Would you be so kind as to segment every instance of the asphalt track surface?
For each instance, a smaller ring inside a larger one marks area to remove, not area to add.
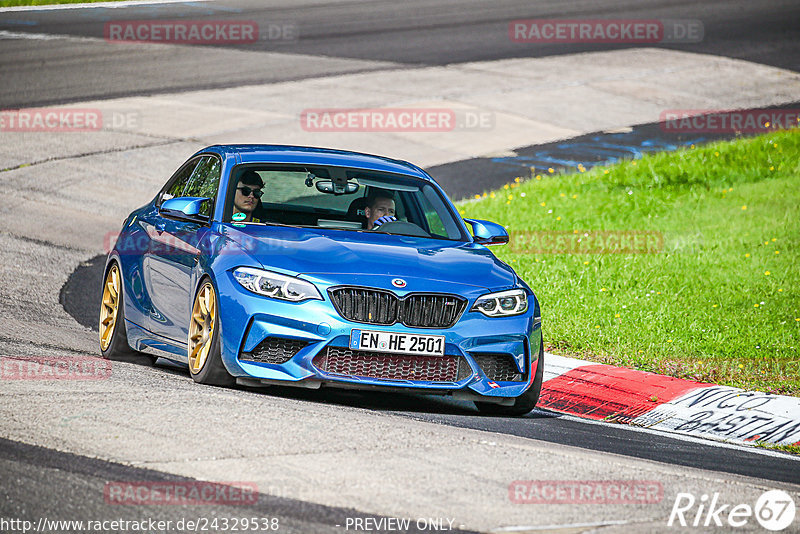
[[[162,483],[196,483],[193,479],[52,450],[0,438],[0,470],[6,480],[15,480],[15,486],[5,485],[0,491],[0,514],[5,517],[33,517],[40,518],[91,517],[93,521],[112,521],[116,520],[139,521],[145,515],[154,522],[196,521],[200,518],[246,518],[253,517],[277,519],[281,532],[298,533],[317,533],[341,532],[348,519],[368,517],[352,509],[340,509],[260,493],[257,503],[247,506],[245,513],[239,505],[205,505],[200,513],[195,505],[149,506],[139,509],[107,504],[104,491],[107,481],[134,480],[138,482]],[[69,508],[76,493],[94,495],[98,498],[82,500],[80,514],[70,515]],[[406,532],[422,532],[413,526]],[[471,532],[454,528],[453,532]],[[369,516],[376,520],[381,516]]]
[[[225,1],[220,0],[111,9],[0,12],[0,32],[67,35],[92,39],[58,46],[50,42],[0,41],[0,72],[4,73],[0,96],[0,108],[28,107],[107,98],[292,80],[322,75],[403,66],[439,65],[506,58],[538,57],[643,46],[620,44],[524,44],[511,42],[508,36],[508,22],[517,19],[694,19],[703,22],[704,39],[697,43],[657,44],[663,48],[725,56],[800,71],[800,3],[792,0],[719,0],[715,1],[619,0],[599,2],[592,0],[501,1],[461,0],[400,2],[388,1],[311,1],[266,3],[257,0]],[[236,47],[145,47],[135,50],[103,42],[104,24],[114,20],[245,20],[257,22],[260,29],[289,25],[296,28],[299,39],[267,39]],[[241,56],[242,51],[279,53],[352,60],[345,64],[315,68],[258,61],[258,56]]]
[[[401,414],[419,420],[512,435],[605,452],[693,467],[784,482],[795,482],[800,479],[800,460],[788,457],[763,456],[741,448],[725,449],[724,453],[717,447],[700,440],[686,440],[675,437],[632,431],[629,427],[588,422],[539,409],[522,419],[480,416],[472,403],[431,396],[393,395],[374,393],[365,394],[339,390],[308,391],[292,388],[271,388],[262,392],[315,402],[327,402]],[[65,308],[79,323],[96,330],[99,305],[96,289],[101,287],[105,257],[99,256],[86,262],[73,273],[62,290],[60,299]],[[163,360],[158,360],[166,372],[188,373],[188,370]]]
[[[515,148],[512,154],[495,157],[479,157],[426,168],[452,199],[472,198],[476,194],[498,189],[517,178],[529,176],[532,168],[538,169],[537,174],[551,168],[556,172],[577,172],[579,164],[587,169],[612,163],[625,159],[633,159],[652,152],[669,151],[710,142],[735,138],[736,134],[706,133],[689,134],[668,132],[663,123],[634,125],[627,132],[597,132],[549,143]],[[797,104],[793,104],[762,108],[771,109],[797,108]]]
[[[417,3],[369,2],[294,3],[269,8],[253,1],[194,3],[132,9],[123,15],[106,11],[87,13],[81,11],[0,13],[0,31],[91,37],[68,48],[49,46],[47,41],[0,41],[1,108],[45,105],[94,99],[271,82],[382,68],[382,64],[433,65],[516,57],[533,57],[602,49],[597,45],[521,45],[509,42],[506,31],[508,20],[530,18],[661,18],[702,19],[706,37],[700,44],[670,45],[676,49],[723,55],[800,71],[800,5],[795,2],[647,2],[536,2],[421,2]],[[796,459],[633,430],[619,426],[591,423],[539,410],[522,419],[481,417],[469,404],[435,398],[273,388],[269,393],[241,389],[241,395],[273,395],[316,403],[329,403],[362,408],[455,427],[464,427],[725,473],[744,475],[769,481],[797,483],[800,479],[800,463]],[[227,18],[256,20],[261,26],[277,23],[296,24],[303,39],[286,43],[261,42],[241,49],[250,52],[273,52],[363,60],[365,64],[345,64],[331,71],[273,69],[266,65],[223,64],[217,69],[201,69],[210,54],[229,55],[232,50],[179,47],[157,50],[145,48],[133,55],[101,41],[103,23],[123,16],[130,19],[161,18]],[[4,516],[62,514],[75,505],[69,495],[109,480],[178,480],[174,476],[0,439],[1,474],[16,485],[3,484],[1,510]],[[342,531],[335,526],[354,511],[267,496],[258,506],[258,513],[280,517],[289,532]],[[102,258],[94,258],[74,272],[61,291],[61,302],[77,322],[94,328]],[[503,179],[517,172],[506,161],[456,162],[433,170],[443,176],[461,173],[464,167],[477,163]],[[95,507],[84,499],[80,515],[100,519],[112,512],[99,501]],[[542,151],[570,153],[570,146],[518,149],[520,156],[538,157]],[[171,518],[185,517],[187,509],[164,507],[151,513]],[[163,361],[157,368],[166,375],[187,372]],[[140,515],[141,510],[129,511],[131,519]],[[61,498],[41,499],[44,492]],[[211,512],[225,514],[231,511],[220,508]],[[466,195],[476,188],[464,185]]]

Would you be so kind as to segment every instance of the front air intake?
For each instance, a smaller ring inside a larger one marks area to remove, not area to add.
[[[436,356],[393,354],[365,351],[356,351],[341,347],[328,347],[313,358],[313,365],[325,373],[342,376],[395,380],[438,382],[457,382],[470,376],[472,372],[471,368],[464,358],[452,355]]]
[[[523,381],[523,376],[518,369],[515,361],[511,354],[505,353],[475,353],[470,354],[489,380],[498,381]]]
[[[290,338],[272,337],[267,337],[250,352],[242,352],[239,356],[239,360],[275,364],[282,364],[288,361],[301,350],[309,344],[309,342]]]

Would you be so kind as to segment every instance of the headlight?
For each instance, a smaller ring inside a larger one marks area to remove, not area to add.
[[[484,295],[478,298],[470,311],[478,311],[489,317],[495,317],[519,315],[525,312],[528,308],[527,296],[524,290],[520,289],[515,289]]]
[[[234,270],[233,274],[235,279],[245,288],[252,292],[272,298],[296,302],[312,299],[322,300],[320,293],[314,285],[309,282],[293,277],[254,268],[241,267]]]

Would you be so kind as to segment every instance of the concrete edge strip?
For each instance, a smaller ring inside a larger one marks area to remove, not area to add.
[[[632,425],[727,442],[752,445],[761,442],[777,445],[800,445],[800,398],[766,393],[686,380],[645,372],[558,356],[548,353],[541,396],[537,407],[585,418]]]

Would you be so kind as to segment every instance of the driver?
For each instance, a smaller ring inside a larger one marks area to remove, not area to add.
[[[367,221],[367,230],[376,230],[383,224],[389,222],[396,221],[395,212],[395,202],[392,192],[385,190],[375,190],[368,195],[367,205],[364,211]]]
[[[262,190],[264,185],[263,181],[257,172],[250,170],[246,170],[240,177],[237,184],[234,200],[233,214],[242,213],[246,216],[244,219],[233,218],[238,222],[262,222],[258,219],[253,217],[253,213],[260,204],[260,199],[263,194]]]

